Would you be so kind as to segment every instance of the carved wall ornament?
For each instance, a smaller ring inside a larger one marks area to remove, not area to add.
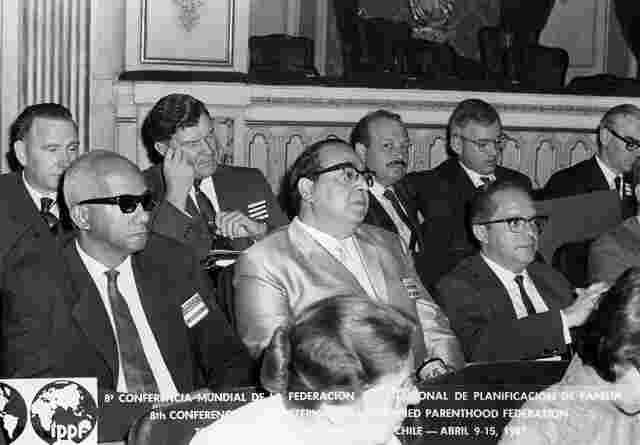
[[[179,15],[178,17],[181,25],[187,32],[191,32],[199,23],[201,18],[201,9],[205,4],[205,0],[173,0],[174,4],[179,8]]]

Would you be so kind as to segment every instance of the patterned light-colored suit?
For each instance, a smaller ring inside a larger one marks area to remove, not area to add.
[[[625,220],[622,224],[610,231],[605,233],[593,242],[590,249],[589,260],[589,278],[591,282],[602,281],[613,283],[628,267],[640,267],[640,224],[636,215]]]
[[[275,329],[310,304],[333,295],[351,293],[367,294],[354,275],[308,234],[297,220],[279,229],[244,252],[236,263],[234,282],[236,304],[235,309],[238,332],[252,354],[257,357],[268,343]],[[421,324],[427,358],[439,357],[448,365],[457,369],[464,364],[459,343],[452,331],[447,318],[422,285],[417,275],[410,257],[404,252],[398,235],[363,223],[353,234],[360,248],[367,273],[379,301],[393,305],[417,316]],[[418,293],[410,296],[407,285]]]

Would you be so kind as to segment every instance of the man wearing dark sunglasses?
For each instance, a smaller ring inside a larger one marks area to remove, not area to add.
[[[463,260],[437,283],[436,298],[450,318],[454,330],[460,339],[467,361],[487,361],[533,359],[563,354],[568,350],[567,345],[573,342],[571,328],[582,325],[598,302],[599,295],[607,286],[599,282],[586,289],[572,289],[565,277],[545,263],[535,261],[539,235],[543,230],[546,217],[538,214],[529,191],[516,184],[496,181],[478,193],[471,202],[470,213],[473,233],[481,245],[480,253]]]
[[[531,190],[531,180],[525,175],[512,169],[501,166],[503,150],[511,139],[503,131],[500,116],[492,105],[480,99],[467,99],[458,104],[449,119],[447,131],[449,158],[433,169],[409,174],[406,179],[416,193],[418,205],[426,221],[425,228],[425,243],[430,246],[430,250],[433,260],[430,264],[432,280],[429,284],[433,284],[461,260],[477,251],[477,246],[467,224],[467,208],[476,191],[485,188],[488,183],[497,180],[516,182],[526,188]]]
[[[253,383],[252,362],[245,348],[213,301],[213,291],[192,251],[174,240],[149,232],[150,214],[154,204],[138,166],[114,152],[94,150],[77,159],[70,167],[65,177],[64,194],[74,224],[77,228],[77,236],[65,245],[59,258],[54,263],[43,257],[28,258],[19,270],[14,271],[12,292],[3,295],[2,344],[2,377],[58,377],[81,376],[97,377],[99,388],[105,391],[154,393],[164,398],[205,388],[216,389]]]
[[[609,109],[602,118],[597,130],[598,151],[594,156],[553,174],[544,187],[543,195],[544,199],[550,199],[586,193],[601,190],[616,190],[620,196],[623,218],[628,218],[636,214],[636,202],[632,188],[632,181],[630,174],[634,163],[640,154],[640,109],[633,104],[622,104]]]
[[[334,138],[317,142],[305,149],[292,166],[287,178],[286,189],[296,216],[289,225],[271,234],[245,251],[237,260],[234,279],[237,326],[239,334],[254,356],[259,358],[276,328],[314,301],[336,295],[355,292],[400,308],[419,319],[420,328],[416,332],[414,355],[421,367],[417,369],[421,377],[456,369],[463,365],[461,350],[445,316],[421,283],[410,256],[403,247],[398,235],[378,227],[362,223],[369,205],[368,189],[373,184],[373,176],[349,144]]]
[[[227,246],[239,250],[246,248],[250,243],[262,237],[270,230],[288,222],[263,174],[257,169],[224,165],[222,152],[214,130],[213,121],[206,107],[200,100],[185,94],[172,94],[159,99],[145,119],[141,133],[150,158],[156,164],[144,173],[154,197],[159,203],[152,216],[152,230],[177,240],[192,247],[201,259],[208,254],[216,237],[224,237]]]

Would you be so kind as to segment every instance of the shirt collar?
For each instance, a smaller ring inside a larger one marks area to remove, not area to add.
[[[22,176],[23,182],[27,191],[34,202],[39,211],[41,207],[41,199],[46,197],[52,199],[54,203],[53,206],[57,205],[57,198],[56,193],[43,194],[30,185],[26,178],[25,174],[23,169]]]
[[[468,176],[475,187],[478,187],[484,185],[484,183],[481,178],[486,177],[490,178],[494,182],[496,179],[495,174],[483,175],[475,171],[468,168],[462,161],[458,161],[460,165],[465,172]]]
[[[599,155],[594,155],[597,163],[604,175],[607,182],[610,186],[614,186],[614,181],[616,177],[622,177],[622,174],[617,173],[607,165],[600,159]]]
[[[372,185],[369,189],[373,195],[377,198],[382,198],[384,193],[387,189],[386,187],[385,187],[376,180],[374,179],[373,185]]]
[[[76,238],[75,243],[76,249],[83,262],[93,277],[103,276],[105,272],[111,269],[100,262],[91,256],[85,251],[81,247],[77,239]],[[125,258],[123,262],[113,269],[114,269],[120,272],[129,267],[131,267],[131,257],[130,255]]]
[[[505,268],[496,262],[487,257],[485,254],[481,253],[482,258],[492,270],[503,282],[507,283],[511,283],[517,275],[522,275],[526,279],[528,278],[528,274],[525,268],[522,272],[517,274],[510,270]]]

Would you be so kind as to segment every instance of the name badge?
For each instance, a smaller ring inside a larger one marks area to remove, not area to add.
[[[421,289],[417,281],[413,278],[410,277],[406,278],[402,278],[402,283],[407,291],[410,299],[418,299],[421,295]]]
[[[267,204],[265,200],[261,200],[253,203],[248,204],[248,216],[255,220],[263,220],[268,218]]]
[[[197,292],[181,305],[182,312],[184,320],[186,325],[190,328],[194,326],[204,318],[210,312],[207,306],[200,295]]]

